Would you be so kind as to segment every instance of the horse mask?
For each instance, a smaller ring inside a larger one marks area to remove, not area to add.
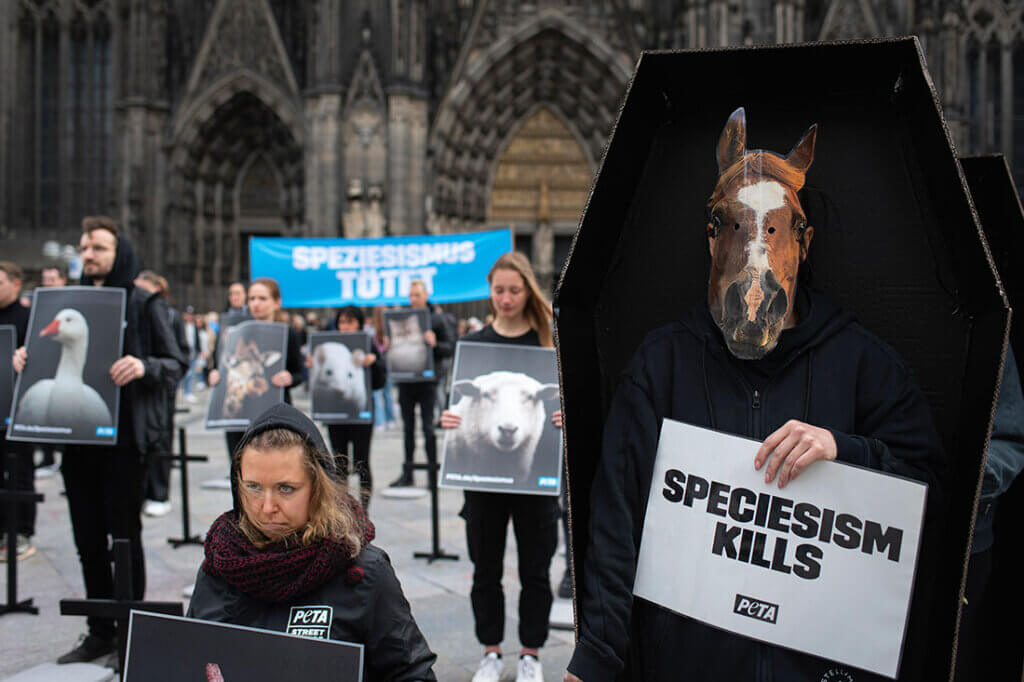
[[[797,195],[804,184],[806,171],[812,164],[817,126],[813,124],[786,157],[764,150],[746,151],[746,113],[741,107],[731,114],[717,145],[718,181],[708,203],[709,214],[707,232],[711,262],[708,297],[710,310],[725,339],[728,348],[737,358],[750,360],[763,358],[775,348],[782,330],[796,324],[794,303],[799,266],[806,258],[813,234]]]

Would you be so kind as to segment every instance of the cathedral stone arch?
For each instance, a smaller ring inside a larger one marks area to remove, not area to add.
[[[189,295],[216,305],[224,286],[234,280],[248,278],[248,241],[250,237],[299,234],[303,224],[303,154],[301,142],[270,105],[252,91],[238,91],[203,118],[189,122],[172,153],[171,190],[168,224],[175,238],[169,242],[166,254],[169,270],[181,280],[189,282]]]
[[[443,229],[457,229],[486,221],[490,177],[498,155],[512,133],[538,105],[547,105],[549,111],[558,111],[579,140],[592,171],[601,155],[629,74],[616,54],[551,14],[543,14],[480,53],[466,67],[465,52],[460,58],[461,66],[457,65],[452,88],[446,93],[439,108],[430,140],[434,158],[433,221]]]

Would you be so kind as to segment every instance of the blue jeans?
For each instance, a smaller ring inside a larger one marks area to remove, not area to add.
[[[376,424],[382,424],[393,423],[395,420],[395,413],[393,401],[393,387],[389,378],[383,388],[374,391],[375,411],[375,416],[374,420]]]

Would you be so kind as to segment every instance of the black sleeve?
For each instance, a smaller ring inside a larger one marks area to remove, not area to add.
[[[452,356],[454,351],[454,340],[448,329],[442,313],[434,313],[430,313],[431,327],[434,332],[436,339],[436,344],[433,351],[435,362]]]
[[[169,321],[166,301],[155,296],[144,309],[148,327],[151,331],[151,343],[150,354],[140,359],[145,367],[145,374],[140,380],[143,384],[174,386],[187,370],[188,363],[179,347]]]
[[[637,472],[638,460],[656,451],[660,422],[647,393],[633,377],[625,375],[615,393],[604,429],[602,451],[591,493],[590,539],[586,551],[585,583],[579,597],[579,640],[567,669],[586,682],[613,682],[623,668],[629,643],[629,625],[633,601],[632,593],[642,529],[643,507],[646,503],[645,486]]]
[[[375,391],[383,388],[386,382],[387,371],[383,360],[382,355],[378,354],[376,359],[370,367],[371,389]]]
[[[219,349],[222,336],[226,331],[223,327],[220,327],[214,335],[214,342],[210,352],[210,356],[207,361],[207,367],[208,371],[218,370],[219,354]]]
[[[304,371],[305,367],[302,352],[302,345],[300,341],[299,336],[295,329],[288,325],[288,331],[286,353],[286,370],[292,375],[292,382],[289,387],[294,387],[302,384],[304,380]]]
[[[388,558],[384,553],[382,560],[374,562],[375,582],[370,609],[370,621],[365,644],[367,652],[367,673],[365,677],[369,680],[377,679],[401,682],[436,681],[432,668],[437,657],[430,649],[414,620],[410,608]]]
[[[182,355],[188,360],[190,355],[190,348],[186,334],[184,324],[180,313],[172,308],[169,308],[172,327],[177,342]]]

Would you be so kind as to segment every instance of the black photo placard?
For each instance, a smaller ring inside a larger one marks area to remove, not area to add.
[[[225,428],[233,430],[245,430],[252,420],[274,405],[284,400],[284,388],[272,385],[272,377],[286,367],[287,324],[247,320],[233,326],[224,333],[224,338],[219,347],[220,356],[216,365],[221,378],[212,391],[207,410],[206,429]]]
[[[368,424],[373,422],[373,397],[371,386],[370,368],[365,365],[365,360],[372,352],[371,337],[363,332],[348,333],[336,332],[316,332],[310,335],[310,354],[312,362],[309,387],[312,397],[312,415],[314,419],[325,423],[348,424]]]
[[[9,440],[110,445],[117,443],[120,391],[110,376],[110,368],[122,355],[126,293],[124,289],[75,286],[36,289],[26,338],[27,364],[17,379],[7,436]]]
[[[13,325],[0,325],[0,412],[3,416],[5,428],[9,422],[13,396],[15,375],[13,370],[12,359],[16,343],[16,331]]]
[[[301,680],[305,682],[361,682],[364,647],[362,645],[187,618],[132,611],[129,630],[124,682],[178,682],[185,680],[216,682],[276,682],[280,680]]]
[[[459,428],[445,430],[440,486],[481,491],[557,495],[561,487],[562,455],[560,430],[551,423],[552,413],[559,409],[559,387],[554,349],[503,344],[461,342],[456,346],[449,410],[461,416]]]
[[[425,309],[406,308],[384,312],[385,334],[389,340],[389,345],[386,355],[389,375],[393,383],[431,381],[435,379],[434,359],[432,349],[424,339],[425,332],[430,331],[430,312]]]

